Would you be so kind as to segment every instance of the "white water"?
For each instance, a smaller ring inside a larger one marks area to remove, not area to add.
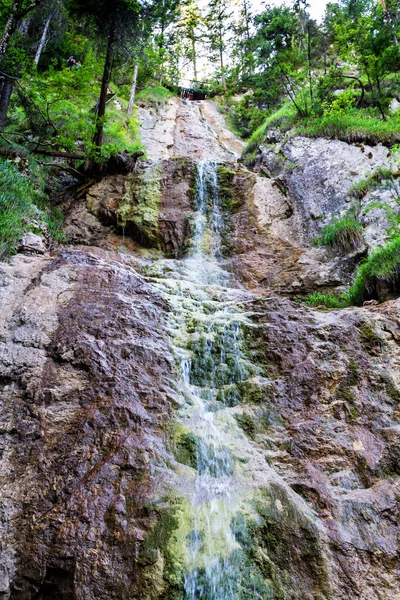
[[[197,211],[195,215],[193,242],[189,256],[182,261],[164,261],[168,277],[153,281],[172,307],[169,333],[173,339],[174,351],[180,363],[182,402],[181,422],[196,438],[195,460],[197,471],[190,494],[191,516],[191,530],[186,540],[185,599],[190,600],[234,600],[241,595],[243,573],[235,557],[240,550],[232,525],[233,519],[238,509],[238,493],[233,483],[234,475],[238,468],[231,447],[230,429],[237,426],[227,407],[236,405],[241,400],[237,385],[255,373],[254,367],[243,357],[241,332],[242,326],[248,323],[248,317],[236,305],[249,294],[234,288],[229,274],[221,268],[219,261],[222,256],[224,221],[219,204],[217,163],[200,162],[197,171]],[[262,597],[254,591],[253,599]]]

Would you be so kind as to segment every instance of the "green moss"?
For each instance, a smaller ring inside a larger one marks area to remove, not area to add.
[[[193,468],[193,469],[197,469],[197,447],[200,439],[191,432],[187,431],[181,426],[178,430],[178,434],[176,437],[174,455],[177,461]]]
[[[149,165],[141,165],[131,177],[127,185],[126,192],[118,207],[117,212],[118,225],[127,229],[131,228],[134,236],[141,243],[146,246],[154,247],[160,249],[161,245],[161,241],[159,233],[159,218],[161,199],[162,162],[156,162]]]
[[[244,413],[245,414],[235,414],[235,418],[239,425],[243,430],[251,439],[255,439],[256,429],[256,425],[253,417],[248,414]]]
[[[357,385],[359,377],[359,368],[353,358],[349,358],[348,371],[348,376],[347,380],[349,385],[353,385],[351,386]]]
[[[284,489],[276,484],[272,484],[267,488],[259,491],[255,499],[256,514],[239,513],[235,518],[233,526],[237,540],[252,566],[256,565],[258,573],[263,581],[268,583],[270,590],[266,598],[270,598],[282,600],[288,597],[299,600],[312,588],[314,596],[323,598],[330,597],[330,591],[328,565],[324,552],[324,546],[317,527],[306,511],[299,509],[301,505],[295,504]]]
[[[375,330],[374,326],[370,323],[364,322],[359,327],[361,334],[361,340],[365,349],[370,352],[374,352],[376,349],[382,345],[382,341],[380,337]]]
[[[160,554],[164,557],[164,566],[163,577],[168,586],[168,594],[164,597],[177,598],[183,593],[184,582],[186,540],[190,532],[190,520],[188,504],[182,497],[170,496],[149,507],[156,513],[157,519],[141,547],[138,563],[144,566],[157,564]]]
[[[239,191],[234,185],[234,181],[236,173],[232,170],[223,165],[219,165],[217,169],[218,175],[218,191],[220,202],[224,212],[231,214],[235,212],[243,203],[243,198],[240,196]]]

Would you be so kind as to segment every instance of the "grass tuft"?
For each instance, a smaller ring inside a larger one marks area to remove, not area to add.
[[[351,216],[347,215],[341,218],[334,219],[332,223],[324,226],[321,232],[321,236],[319,240],[317,240],[317,245],[324,245],[329,246],[342,253],[347,253],[363,246],[364,242],[361,224]]]

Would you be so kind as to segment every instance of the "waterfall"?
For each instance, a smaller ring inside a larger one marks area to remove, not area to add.
[[[218,164],[213,162],[201,162],[197,164],[195,209],[192,246],[187,257],[181,261],[175,261],[173,277],[153,280],[172,308],[169,330],[176,356],[180,366],[182,402],[180,421],[196,439],[194,463],[197,469],[189,494],[191,510],[191,530],[186,540],[186,562],[184,578],[184,600],[234,600],[242,597],[244,571],[239,567],[238,555],[241,551],[232,523],[238,510],[240,493],[235,488],[234,479],[238,466],[231,448],[230,430],[238,426],[228,409],[240,402],[239,384],[258,372],[243,353],[242,328],[249,320],[247,315],[240,310],[234,300],[249,294],[231,285],[231,277],[220,265],[225,224],[219,200],[218,181]],[[255,589],[246,598],[263,598]]]

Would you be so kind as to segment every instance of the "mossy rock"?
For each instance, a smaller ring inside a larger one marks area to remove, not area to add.
[[[176,460],[180,463],[188,466],[192,468],[197,470],[197,447],[200,439],[191,432],[181,431],[178,438],[175,444],[174,455]]]
[[[161,189],[161,185],[163,170],[163,164],[161,161],[153,163],[142,163],[131,176],[127,183],[125,194],[119,203],[117,211],[118,226],[122,228],[142,245],[153,248],[162,249],[162,241],[159,229],[159,220],[162,194]]]
[[[284,488],[272,482],[269,487],[260,491],[254,503],[258,516],[241,515],[236,518],[234,525],[237,540],[252,564],[256,566],[264,581],[270,585],[272,592],[268,597],[277,600],[301,600],[311,593],[316,597],[326,600],[331,597],[328,564],[319,530],[313,521],[312,513],[305,506],[302,499],[290,496]]]

